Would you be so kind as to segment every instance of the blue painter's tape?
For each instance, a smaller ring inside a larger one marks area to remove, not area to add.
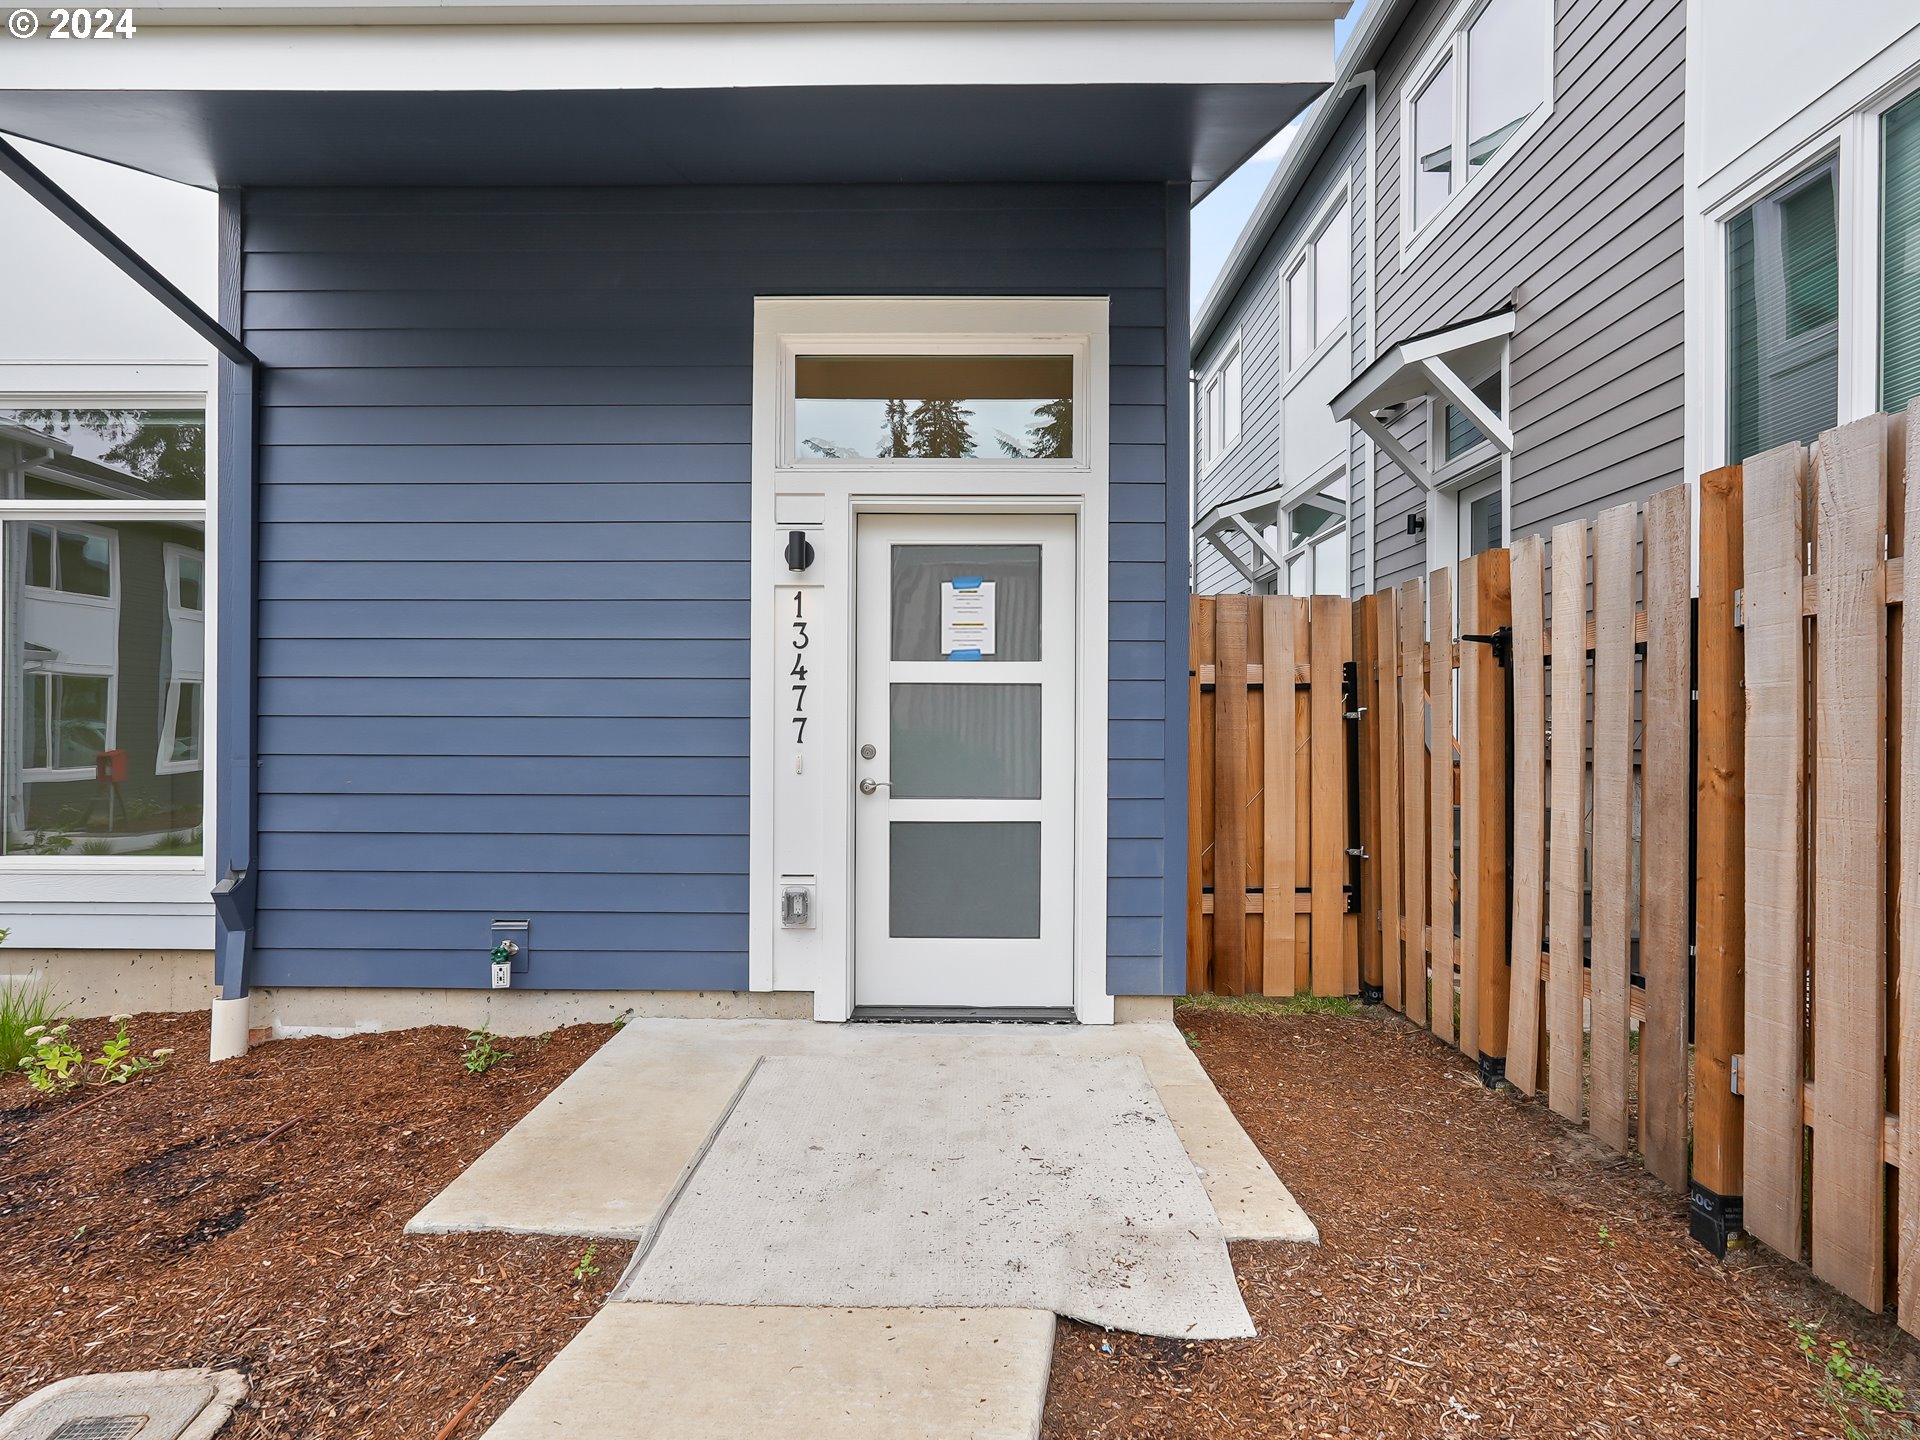
[[[958,577],[949,582],[956,591],[969,591],[979,589],[982,583],[982,577]]]
[[[967,649],[956,649],[950,652],[948,657],[949,661],[978,661],[982,659],[981,651],[975,647]]]

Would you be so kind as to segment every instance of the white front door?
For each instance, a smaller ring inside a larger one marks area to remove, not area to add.
[[[1075,521],[1066,515],[866,515],[859,520],[856,621],[854,1002],[861,1008],[1062,1009],[1073,1006],[1074,821],[1076,630]]]

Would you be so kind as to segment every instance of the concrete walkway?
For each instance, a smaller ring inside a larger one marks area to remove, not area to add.
[[[639,1020],[625,1027],[408,1224],[413,1234],[484,1230],[640,1239],[664,1212],[763,1056],[840,1056],[873,1060],[935,1057],[960,1066],[1000,1057],[1138,1057],[1229,1239],[1317,1241],[1316,1230],[1232,1115],[1177,1028],[1161,1020],[1096,1027],[1021,1025],[826,1025],[803,1021]],[[488,1430],[488,1440],[580,1435],[686,1440],[1032,1440],[1039,1432],[1053,1347],[1054,1315],[1032,1309],[825,1308],[618,1303],[605,1306]]]
[[[487,1440],[539,1440],[592,1436],[599,1440],[787,1440],[1030,1440],[1037,1434],[1050,1370],[1054,1316],[1031,1310],[819,1309],[618,1304],[606,1306],[544,1370],[487,1433]]]
[[[625,1027],[408,1224],[411,1233],[448,1233],[480,1230],[633,1239],[643,1237],[762,1056],[843,1054],[893,1058],[991,1056],[1139,1056],[1229,1238],[1317,1242],[1317,1231],[1230,1112],[1179,1031],[1167,1022],[1141,1022],[1108,1026],[823,1024],[774,1020],[636,1020]]]

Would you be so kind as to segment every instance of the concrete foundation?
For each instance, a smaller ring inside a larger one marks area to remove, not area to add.
[[[179,1013],[207,1009],[216,994],[212,951],[40,950],[0,950],[0,980],[47,984],[62,1011],[75,1019],[147,1012]]]
[[[624,1014],[637,1019],[812,1019],[811,993],[633,991],[337,988],[271,987],[252,991],[251,1025],[280,1038],[314,1035],[339,1035],[448,1024],[471,1029],[486,1022],[497,1035],[535,1034],[570,1024],[609,1022]]]

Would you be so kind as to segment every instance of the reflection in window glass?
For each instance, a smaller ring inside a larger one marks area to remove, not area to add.
[[[895,459],[1051,460],[1073,458],[1073,359],[1063,355],[940,356],[817,355],[795,359],[796,459]]]
[[[1346,319],[1350,305],[1349,268],[1351,238],[1347,208],[1343,207],[1333,218],[1314,243],[1315,297],[1316,320],[1314,338],[1316,344],[1330,337]]]
[[[1448,460],[1457,458],[1487,442],[1488,438],[1463,411],[1450,403],[1445,406],[1445,453]],[[1486,379],[1471,387],[1472,393],[1496,415],[1503,414],[1501,376],[1497,371]]]
[[[9,489],[0,498],[200,500],[206,496],[206,431],[204,410],[41,408],[0,408],[0,476],[8,476]],[[23,472],[7,462],[36,462]]]
[[[1834,167],[1831,162],[1794,180],[1728,222],[1729,458],[1740,461],[1789,442],[1810,443],[1838,421],[1839,279]]]
[[[1414,101],[1415,172],[1413,182],[1413,211],[1416,226],[1425,222],[1443,205],[1453,191],[1453,64],[1451,57],[1440,66]]]
[[[1467,39],[1467,165],[1470,171],[1486,164],[1547,100],[1551,60],[1547,50],[1552,19],[1552,0],[1491,0],[1470,28]]]
[[[1314,347],[1313,291],[1310,259],[1303,258],[1300,264],[1288,275],[1287,290],[1289,329],[1289,364],[1296,367],[1307,359]]]
[[[1881,409],[1891,412],[1901,411],[1920,391],[1920,95],[1914,95],[1886,112],[1882,120],[1881,230],[1882,332]]]
[[[0,609],[6,614],[0,755],[0,853],[15,855],[197,855],[201,853],[205,710],[204,618],[199,610],[170,605],[169,581],[202,576],[205,537],[200,523],[129,522],[73,527],[9,521],[0,527]],[[39,465],[36,482],[53,486],[67,475],[63,465]],[[80,468],[83,481],[98,479],[91,469]]]

